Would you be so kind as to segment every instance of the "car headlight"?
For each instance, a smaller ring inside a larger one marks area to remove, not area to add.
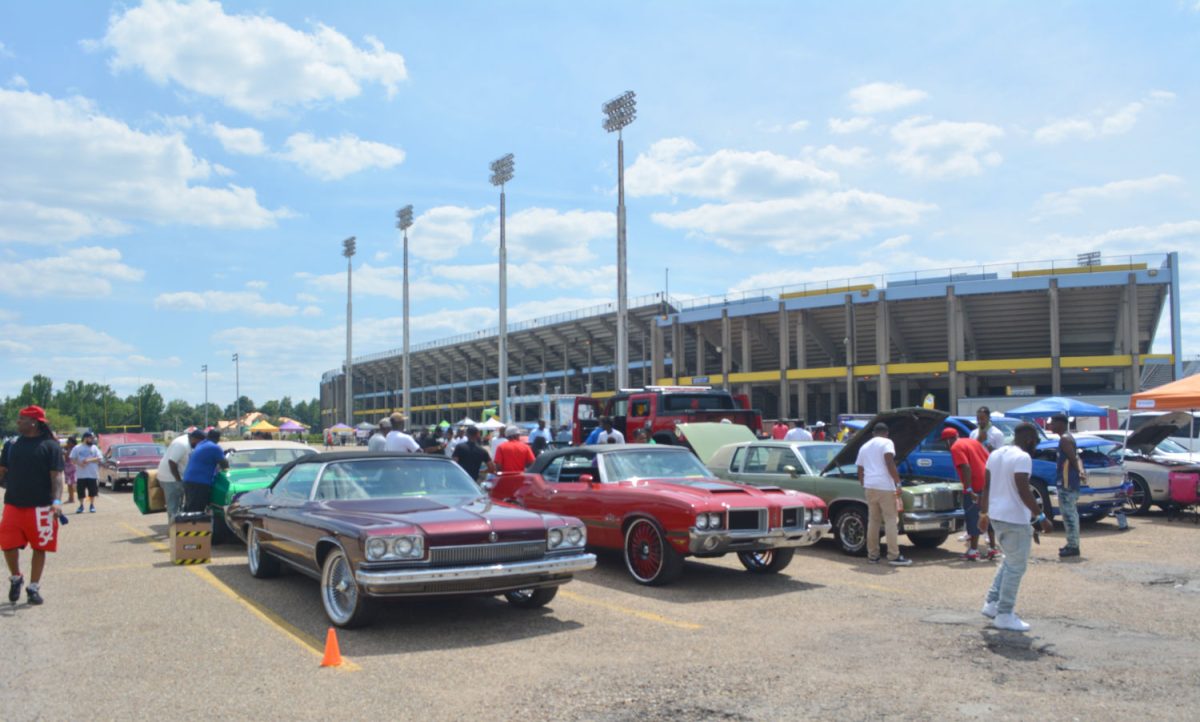
[[[812,509],[811,511],[813,524],[821,524],[824,520],[824,511],[821,509]]]
[[[583,547],[586,542],[586,531],[584,527],[572,525],[572,526],[557,527],[549,530],[547,536],[547,549],[552,550],[558,550],[576,547]]]
[[[554,528],[549,531],[548,538],[548,544],[549,548],[553,549],[561,546],[563,539],[563,531],[559,528]]]
[[[366,558],[370,561],[377,561],[383,558],[387,553],[388,549],[388,545],[386,540],[382,538],[372,538],[367,541],[365,549],[366,553]]]
[[[695,521],[695,527],[699,530],[707,530],[709,523],[709,517],[707,513],[701,513],[696,516]]]
[[[709,528],[712,530],[717,530],[722,528],[722,513],[709,513],[708,516]]]
[[[586,540],[586,533],[583,527],[571,527],[567,530],[566,537],[567,545],[580,547],[583,546]]]
[[[928,494],[916,494],[912,496],[912,509],[925,509],[929,504],[930,499]]]

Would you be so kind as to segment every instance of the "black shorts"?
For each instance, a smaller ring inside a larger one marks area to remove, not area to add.
[[[98,480],[95,478],[76,478],[77,497],[81,500],[86,497],[94,497],[98,496]]]

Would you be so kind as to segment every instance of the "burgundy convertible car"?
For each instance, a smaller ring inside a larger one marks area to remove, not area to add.
[[[225,520],[233,532],[247,543],[249,573],[260,579],[277,575],[284,565],[320,580],[321,597],[327,616],[336,626],[351,627],[368,623],[378,597],[503,594],[515,607],[534,608],[547,604],[574,573],[595,567],[595,556],[585,552],[586,529],[579,519],[523,510],[493,503],[456,463],[439,455],[327,453],[306,456],[284,466],[271,486],[237,496],[226,509]]]

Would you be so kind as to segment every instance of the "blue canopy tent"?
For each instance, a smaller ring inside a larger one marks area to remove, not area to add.
[[[1060,413],[1072,417],[1105,417],[1109,414],[1108,409],[1071,398],[1063,397],[1049,397],[1013,409],[1005,410],[1003,415],[1024,418],[1044,418]]]

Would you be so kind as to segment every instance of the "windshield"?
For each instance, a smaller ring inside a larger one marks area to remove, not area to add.
[[[1016,426],[1022,422],[1022,419],[1007,417],[992,417],[991,424],[1003,432],[1005,444],[1011,444],[1014,436]],[[1034,425],[1038,432],[1039,439],[1044,440],[1047,438],[1043,429],[1035,424]]]
[[[843,444],[827,443],[823,444],[804,445],[796,447],[796,451],[812,473],[818,473],[827,466],[842,449]]]
[[[1180,444],[1168,438],[1159,443],[1156,448],[1156,451],[1160,453],[1189,453],[1188,449]]]
[[[462,497],[479,497],[482,493],[479,488],[457,464],[437,459],[423,459],[418,456],[413,458],[397,458],[350,460],[328,464],[317,485],[316,499],[321,500],[356,500],[443,496]]]
[[[737,408],[732,397],[725,394],[676,394],[664,394],[662,398],[664,411],[673,412],[692,410],[732,410]]]
[[[607,481],[633,480],[647,478],[716,478],[689,452],[681,449],[677,451],[626,450],[601,454],[601,458]]]
[[[161,457],[163,454],[163,448],[157,445],[151,445],[124,446],[117,448],[117,454],[118,458],[125,457],[141,457],[152,456]]]
[[[316,453],[314,449],[280,448],[260,448],[252,449],[232,450],[226,455],[231,468],[254,468],[276,466],[280,466],[296,459]]]

